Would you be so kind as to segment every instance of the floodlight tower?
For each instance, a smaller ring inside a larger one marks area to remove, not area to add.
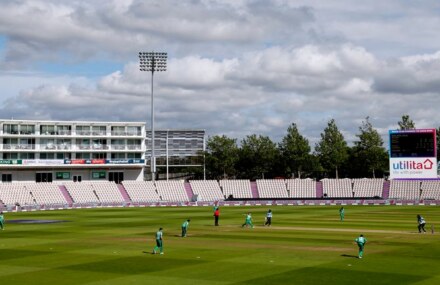
[[[139,52],[140,67],[140,71],[144,71],[151,72],[151,163],[151,167],[152,181],[155,182],[156,168],[155,150],[154,117],[154,107],[153,84],[154,72],[166,71],[167,57],[167,53],[161,52]]]

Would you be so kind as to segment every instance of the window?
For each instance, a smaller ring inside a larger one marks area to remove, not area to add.
[[[12,174],[2,174],[2,182],[12,182]]]
[[[76,153],[75,156],[76,159],[90,159],[91,155],[90,153]]]
[[[124,150],[125,148],[125,140],[121,139],[114,139],[116,140],[111,140],[111,148],[115,150]]]
[[[18,139],[14,138],[5,138],[3,141],[4,145],[3,148],[6,149],[16,149],[18,146]]]
[[[43,135],[55,135],[55,126],[53,125],[41,125],[40,128],[40,134]]]
[[[111,159],[114,160],[122,159],[126,159],[125,157],[125,153],[111,153]]]
[[[41,139],[40,142],[40,148],[50,150],[55,150],[56,148],[55,139]]]
[[[3,156],[4,159],[18,159],[18,153],[4,153]]]
[[[92,129],[92,134],[95,135],[106,135],[106,126],[93,126]]]
[[[125,127],[123,126],[113,126],[112,125],[111,130],[112,135],[116,136],[120,136],[125,135]]]
[[[35,126],[33,125],[21,125],[20,128],[20,133],[23,134],[29,135],[30,134],[35,134]]]
[[[127,159],[141,159],[141,153],[127,153]]]
[[[92,134],[90,132],[90,126],[76,126],[76,131],[77,135],[88,135]]]
[[[81,149],[90,149],[90,139],[78,139],[77,138],[76,143],[80,150]]]
[[[124,173],[122,172],[109,172],[109,181],[113,181],[118,184],[124,180]]]
[[[20,159],[35,159],[35,153],[20,153]]]
[[[58,139],[57,142],[57,148],[63,150],[71,149],[71,140],[69,139]]]
[[[20,149],[34,149],[35,147],[35,139],[26,138],[24,139],[20,139]]]
[[[92,145],[93,149],[107,149],[106,144],[107,144],[107,140],[105,139],[93,139],[92,141]]]
[[[128,126],[127,129],[127,134],[133,136],[137,136],[141,135],[141,127],[137,126]]]
[[[71,126],[67,125],[58,125],[57,128],[57,133],[60,135],[70,135],[71,133]]]
[[[40,159],[54,159],[55,157],[55,153],[40,153]]]
[[[36,173],[36,182],[52,182],[52,173]]]
[[[69,153],[56,153],[56,159],[71,159],[71,154]]]
[[[106,153],[92,153],[92,159],[106,159]]]
[[[4,124],[3,127],[3,132],[6,134],[18,134],[18,125],[16,124]]]
[[[140,140],[131,139],[127,140],[127,145],[129,150],[141,150],[141,140]]]

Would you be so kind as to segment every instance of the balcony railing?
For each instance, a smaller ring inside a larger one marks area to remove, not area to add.
[[[8,150],[6,149],[20,150],[24,150],[35,149],[35,145],[27,144],[3,144],[3,149]]]

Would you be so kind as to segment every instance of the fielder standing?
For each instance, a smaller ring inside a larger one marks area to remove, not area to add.
[[[1,230],[4,230],[4,219],[3,212],[0,212],[0,226]]]
[[[182,227],[182,232],[181,236],[184,237],[188,236],[187,235],[187,230],[189,226],[190,219],[187,220],[183,223],[181,229]]]
[[[358,238],[355,239],[355,241],[357,244],[359,248],[359,252],[358,257],[360,260],[363,256],[363,253],[365,244],[367,241],[365,237],[361,234]]]
[[[156,254],[158,249],[160,252],[160,254],[163,254],[163,228],[160,228],[156,233],[156,245],[153,250],[153,254]]]

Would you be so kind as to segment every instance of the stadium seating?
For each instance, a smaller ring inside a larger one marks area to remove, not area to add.
[[[438,180],[426,180],[421,182],[421,197],[419,197],[423,200],[440,200],[440,181]]]
[[[163,201],[176,202],[185,202],[189,201],[189,198],[186,192],[184,185],[184,181],[182,180],[167,180],[169,181],[163,180],[158,180],[160,181],[156,181],[156,188],[159,195],[162,199]]]
[[[57,184],[49,183],[26,183],[24,185],[34,199],[37,204],[42,205],[62,205],[67,203],[67,202]]]
[[[316,198],[316,181],[315,181],[311,179],[287,179],[286,182],[288,192],[290,193],[289,197],[292,198]]]
[[[87,183],[65,182],[64,184],[67,190],[72,198],[74,203],[77,204],[99,204],[99,201],[97,196],[91,184]]]
[[[370,198],[377,197],[382,197],[384,179],[371,179],[363,178],[361,179],[354,179],[352,180],[353,184],[353,188],[354,196],[355,198],[370,197]]]
[[[159,203],[169,204],[190,202],[192,194],[199,196],[197,201],[206,202],[222,201],[231,196],[236,199],[252,199],[256,197],[263,199],[312,199],[321,198],[321,185],[326,198],[333,199],[347,199],[351,200],[380,198],[389,191],[388,199],[394,203],[400,202],[413,203],[419,200],[435,200],[435,205],[440,199],[440,180],[399,180],[367,179],[324,179],[319,182],[309,179],[261,179],[251,182],[247,180],[193,180],[185,184],[183,180],[155,181],[123,181],[121,185],[106,181],[61,182],[55,183],[17,182],[9,183],[0,183],[0,204],[3,208],[12,209],[18,204],[24,209],[41,209],[56,206],[112,206],[131,204],[133,205]],[[258,191],[258,197],[251,188],[253,182]],[[70,197],[64,196],[68,193]]]
[[[26,205],[35,205],[36,203],[30,193],[26,188],[24,183],[0,183],[0,198],[6,206],[7,205],[12,206],[18,204],[25,206]]]
[[[420,187],[421,181],[417,180],[391,180],[390,183],[390,192],[389,197],[390,199],[413,200],[419,200],[420,196]]]
[[[190,183],[192,189],[194,194],[198,196],[198,200],[201,201],[217,201],[224,200],[225,198],[224,194],[222,192],[218,181],[214,180],[191,180]]]
[[[277,179],[273,180],[259,179],[260,180],[256,180],[259,196],[261,198],[287,198],[289,197],[288,192],[286,187],[286,183],[284,179]]]
[[[124,187],[132,202],[137,203],[153,202],[157,202],[161,200],[154,184],[152,181],[123,181],[122,184]]]
[[[228,198],[231,196],[234,198],[239,198],[237,199],[246,198],[253,198],[251,190],[250,180],[220,180],[220,185],[226,198]]]
[[[325,179],[321,180],[323,184],[324,197],[325,196],[329,198],[353,198],[353,194],[352,183],[351,179],[344,178],[346,179]]]
[[[124,200],[116,184],[115,183],[106,181],[107,182],[100,182],[90,183],[91,186],[95,192],[98,198],[101,203],[110,204],[119,204],[124,202]]]

